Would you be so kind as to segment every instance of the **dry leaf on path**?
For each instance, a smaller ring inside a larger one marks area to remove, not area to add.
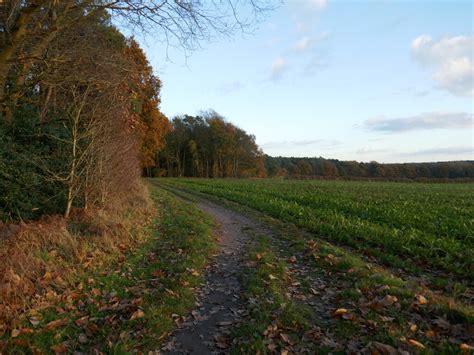
[[[428,303],[428,300],[422,295],[417,295],[416,298],[418,302],[418,304],[423,305]]]
[[[141,309],[138,309],[138,310],[134,312],[130,318],[130,320],[132,320],[142,318],[146,315],[145,314]]]
[[[468,351],[472,351],[474,350],[474,346],[469,345],[469,344],[464,343],[460,345],[460,350],[468,352]]]
[[[389,345],[374,341],[375,342],[372,342],[370,347],[371,353],[372,354],[380,354],[378,353],[385,355],[397,355],[398,351],[393,347]]]
[[[52,321],[48,323],[45,327],[48,330],[53,330],[57,328],[65,325],[69,323],[70,322],[66,319],[58,319],[53,321]]]
[[[332,316],[335,317],[340,317],[345,314],[348,313],[348,310],[344,308],[341,308],[337,309],[337,310],[333,312]]]
[[[386,307],[389,306],[393,305],[394,303],[398,302],[398,298],[395,296],[390,295],[386,295],[383,299],[379,301],[379,304]]]
[[[82,326],[86,325],[89,321],[89,316],[84,316],[80,318],[75,321],[75,324],[78,326]]]
[[[151,274],[153,277],[158,278],[164,277],[164,272],[162,270],[156,269],[158,270],[154,270]]]
[[[420,342],[414,339],[408,339],[408,344],[421,349],[425,349],[425,346]]]
[[[57,344],[59,345],[54,345],[49,348],[53,351],[54,351],[55,354],[59,354],[66,353],[67,351],[67,347],[63,344]]]

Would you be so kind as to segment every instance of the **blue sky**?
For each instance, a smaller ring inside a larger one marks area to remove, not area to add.
[[[170,117],[180,113],[196,114],[201,110],[212,108],[237,125],[256,136],[257,142],[267,154],[287,156],[320,156],[345,160],[392,162],[436,161],[474,159],[473,146],[473,56],[473,6],[470,1],[355,1],[295,0],[285,2],[277,9],[268,14],[250,34],[237,33],[231,38],[215,38],[186,57],[183,51],[170,48],[150,37],[142,42],[156,73],[162,80],[162,111]]]

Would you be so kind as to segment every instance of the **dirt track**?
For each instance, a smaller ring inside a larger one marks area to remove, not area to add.
[[[219,250],[209,267],[204,285],[199,291],[196,309],[192,311],[191,315],[179,323],[179,328],[162,349],[164,353],[175,354],[193,354],[222,353],[231,345],[229,337],[230,329],[239,322],[241,317],[246,314],[241,299],[241,290],[239,275],[242,265],[242,258],[245,254],[249,239],[244,230],[248,228],[255,228],[256,224],[247,218],[224,208],[217,206],[206,201],[200,201],[196,205],[214,218],[218,226],[217,232],[219,240]]]

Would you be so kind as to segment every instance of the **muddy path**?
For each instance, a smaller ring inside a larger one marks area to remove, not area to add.
[[[275,247],[284,249],[285,245],[278,241],[271,227],[252,218],[193,194],[165,187],[161,187],[173,193],[179,198],[195,204],[200,209],[213,217],[217,226],[216,231],[219,245],[217,253],[211,261],[204,283],[197,293],[196,308],[185,318],[175,320],[178,326],[177,330],[172,334],[161,350],[164,354],[227,354],[238,339],[231,339],[232,332],[240,323],[248,320],[248,306],[243,300],[241,280],[243,269],[247,260],[247,253],[256,235],[263,236]],[[329,327],[321,330],[316,324],[323,326],[329,321],[338,289],[327,287],[330,282],[330,275],[320,274],[315,277],[302,262],[302,257],[288,265],[288,274],[299,279],[306,279],[311,287],[319,290],[316,294],[308,293],[301,289],[299,282],[290,285],[287,291],[291,298],[305,304],[313,310],[314,322],[314,328],[321,332],[321,343],[329,342],[332,337]],[[295,343],[296,348],[291,349],[297,352],[302,352]]]
[[[217,253],[211,262],[203,285],[198,292],[198,300],[195,308],[186,319],[177,319],[178,328],[162,349],[165,354],[195,354],[224,353],[231,345],[230,333],[232,328],[237,325],[246,312],[241,297],[242,290],[239,278],[244,258],[250,238],[244,231],[247,229],[259,227],[254,222],[245,217],[201,199],[197,204],[199,208],[213,217],[217,225],[217,234],[219,246]]]

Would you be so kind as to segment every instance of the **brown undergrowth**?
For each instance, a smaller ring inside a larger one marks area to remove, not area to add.
[[[123,258],[125,253],[133,247],[143,242],[145,238],[144,227],[150,223],[155,212],[146,187],[140,186],[127,200],[114,204],[115,207],[102,210],[75,210],[69,219],[59,216],[46,216],[36,221],[0,225],[0,336],[14,328],[21,322],[22,315],[33,309],[37,309],[57,299],[70,288],[80,288],[88,272],[99,268],[104,268]]]

